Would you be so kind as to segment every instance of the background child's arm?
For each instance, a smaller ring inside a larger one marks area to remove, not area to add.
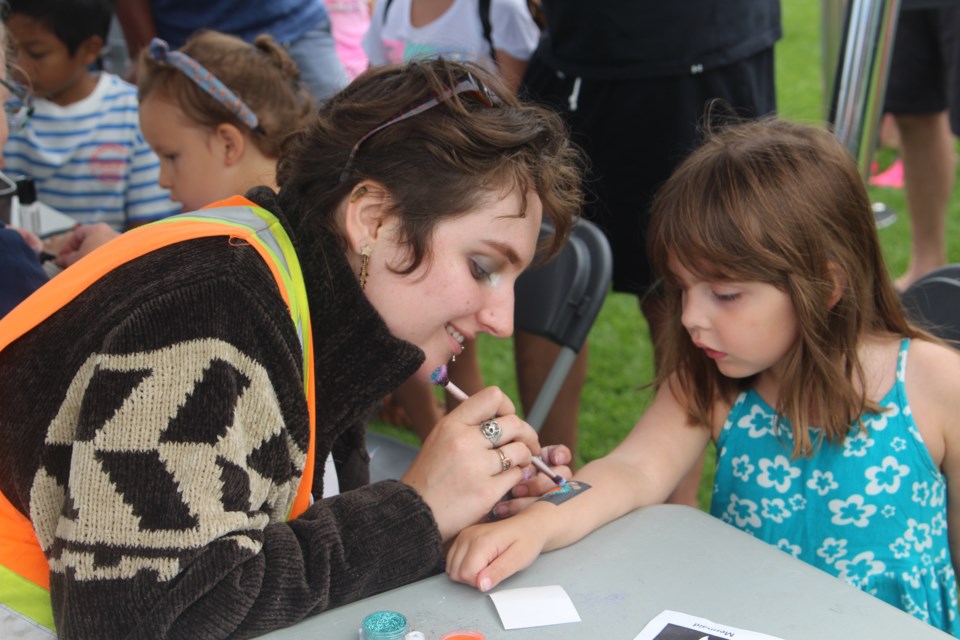
[[[541,500],[509,519],[500,522],[476,525],[463,531],[452,546],[447,557],[447,572],[452,579],[476,586],[485,591],[532,563],[539,553],[571,544],[600,526],[638,507],[663,502],[709,442],[712,433],[708,428],[688,426],[686,410],[665,385],[658,392],[654,401],[622,443],[608,455],[585,466],[573,479],[591,487],[559,505]]]

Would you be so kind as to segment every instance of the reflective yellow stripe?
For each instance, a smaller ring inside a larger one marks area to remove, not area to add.
[[[50,630],[54,629],[53,613],[49,593],[43,588],[0,564],[0,600],[4,605]]]

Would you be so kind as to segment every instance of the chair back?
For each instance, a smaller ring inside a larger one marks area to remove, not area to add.
[[[542,266],[530,268],[519,277],[515,286],[515,327],[549,339],[576,352],[581,348],[604,302],[612,277],[612,253],[607,239],[597,226],[582,217],[574,227],[568,241],[558,255]],[[540,237],[554,232],[552,225],[545,220]]]
[[[574,227],[567,242],[558,255],[544,265],[526,270],[515,283],[515,328],[546,338],[562,347],[525,420],[539,431],[573,363],[602,307],[612,279],[612,253],[608,240],[596,225],[589,221],[581,218]],[[545,220],[540,235],[553,233],[553,226]]]
[[[901,299],[908,317],[919,326],[942,339],[954,342],[954,346],[960,346],[960,264],[950,264],[935,270],[921,277],[903,292]]]

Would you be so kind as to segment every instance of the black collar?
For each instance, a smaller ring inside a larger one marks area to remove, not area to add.
[[[290,235],[303,271],[307,290],[313,337],[317,398],[318,425],[330,422],[346,426],[404,383],[423,363],[425,355],[421,349],[392,335],[381,317],[366,298],[337,240],[318,233],[312,234],[301,230],[299,237],[293,233],[280,207],[276,194],[267,187],[257,187],[246,194],[248,198],[277,215]]]

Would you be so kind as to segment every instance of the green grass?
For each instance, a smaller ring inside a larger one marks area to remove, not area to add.
[[[581,464],[604,455],[623,439],[649,401],[650,391],[638,389],[650,381],[653,374],[652,355],[647,328],[635,297],[611,292],[589,337],[590,357],[588,377],[582,396],[579,460]],[[780,117],[808,123],[822,123],[824,113],[822,95],[820,3],[813,0],[782,0],[784,36],[775,50],[778,105]],[[895,224],[879,231],[890,273],[895,276],[905,271],[910,254],[910,229],[902,190],[870,188],[871,197],[886,204],[899,214]],[[485,380],[498,384],[512,397],[517,398],[511,341],[481,336],[480,345]],[[699,495],[701,506],[709,505],[713,451],[709,451]],[[412,442],[418,441],[409,431],[378,424],[373,427]],[[955,228],[960,217],[960,205],[954,197],[949,210],[948,228]],[[949,238],[949,260],[960,261],[960,235]],[[892,160],[890,151],[880,153],[881,165]]]

